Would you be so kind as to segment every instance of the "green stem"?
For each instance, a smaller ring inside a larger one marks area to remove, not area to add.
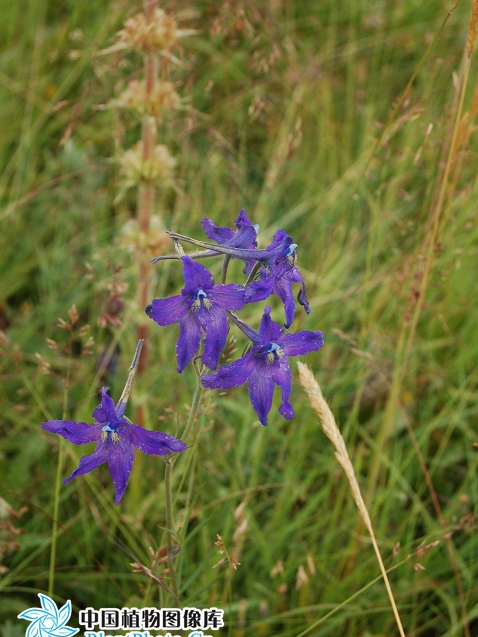
[[[177,545],[173,544],[174,525],[173,510],[172,483],[172,472],[174,461],[173,457],[166,460],[165,481],[166,505],[166,523],[168,531],[166,535],[167,553],[168,564],[171,588],[175,602],[180,606],[177,578],[174,561]]]
[[[178,547],[173,542],[175,534],[173,507],[172,484],[172,471],[177,455],[169,456],[165,461],[166,466],[165,473],[166,518],[166,526],[168,530],[166,536],[167,555],[169,572],[172,592],[176,603],[180,605],[177,577],[174,562]],[[197,379],[195,391],[193,397],[190,413],[182,439],[185,443],[190,434],[196,419],[204,389],[201,383],[200,376],[201,372],[197,368],[194,362],[194,367]]]
[[[246,281],[245,286],[246,286],[253,281],[262,264],[260,262],[256,262],[253,267]]]
[[[194,368],[195,368],[197,380],[195,391],[193,397],[190,414],[182,437],[182,441],[186,442],[190,434],[196,418],[198,412],[202,397],[204,389],[202,385],[200,380],[201,372],[197,369],[195,364]]]
[[[224,259],[222,270],[221,279],[221,284],[225,284],[226,280],[228,267],[231,257],[227,254]]]
[[[62,470],[63,466],[63,438],[60,438],[55,484],[53,514],[53,520],[50,557],[49,574],[48,595],[52,597],[54,586],[56,555],[58,527],[59,508]],[[68,389],[70,366],[71,352],[73,337],[70,330],[67,365],[64,381],[62,419],[66,419],[67,414],[68,396]]]
[[[52,598],[54,586],[55,568],[57,543],[58,523],[59,507],[61,483],[61,479],[63,464],[63,456],[64,442],[63,438],[60,438],[59,447],[57,469],[56,473],[54,497],[53,518],[50,557],[49,574],[48,595]]]

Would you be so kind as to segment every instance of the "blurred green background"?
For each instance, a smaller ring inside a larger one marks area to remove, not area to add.
[[[401,564],[389,574],[407,636],[478,635],[477,443],[477,288],[476,63],[473,57],[462,107],[459,99],[466,73],[463,61],[471,4],[434,1],[291,0],[203,2],[162,3],[197,35],[182,39],[177,64],[166,63],[161,73],[177,84],[185,106],[160,127],[159,138],[177,158],[176,189],[160,189],[156,207],[165,227],[202,239],[201,217],[231,226],[242,206],[259,226],[261,247],[282,227],[295,238],[312,314],[297,313],[294,329],[321,329],[325,335],[325,348],[306,357],[342,430],[369,508],[386,566]],[[28,623],[15,616],[39,602],[36,593],[48,591],[53,508],[59,441],[39,428],[42,421],[63,416],[89,422],[102,384],[119,397],[136,344],[136,324],[143,314],[135,299],[137,276],[128,230],[136,205],[134,189],[118,198],[122,185],[115,156],[140,138],[140,124],[132,114],[103,106],[119,95],[129,80],[142,74],[139,54],[105,53],[126,18],[142,8],[139,3],[26,0],[18,3],[1,1],[0,116],[0,274],[0,428],[0,495],[21,518],[0,501],[0,631],[3,637],[23,637]],[[185,542],[176,560],[184,605],[224,607],[230,635],[296,637],[313,624],[309,635],[388,636],[398,634],[374,553],[332,449],[302,391],[293,361],[295,418],[289,423],[280,418],[276,395],[268,429],[259,425],[243,387],[223,394],[206,392],[195,443],[175,466],[176,520]],[[72,599],[74,627],[79,608],[172,605],[167,595],[131,561],[151,567],[153,556],[164,543],[163,461],[138,454],[131,482],[121,505],[116,507],[106,466],[61,488],[54,600]],[[177,376],[174,347],[178,326],[151,329],[149,371],[136,381],[129,412],[142,405],[149,427],[172,433],[186,420],[196,377],[191,369]],[[183,277],[176,261],[154,266],[154,297],[178,293]],[[71,337],[58,324],[74,303],[88,332]],[[235,571],[217,564],[216,534],[241,564]],[[85,451],[66,443],[62,478],[69,474]],[[244,315],[257,327],[262,308],[250,307]],[[158,230],[158,253],[173,251]],[[81,350],[89,336],[94,337],[90,356]],[[274,299],[274,317],[280,321],[283,309]],[[222,264],[215,260],[210,267],[218,278]],[[240,263],[230,271],[241,278]]]

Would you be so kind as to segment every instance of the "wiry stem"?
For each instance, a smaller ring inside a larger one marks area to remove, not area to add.
[[[167,555],[169,574],[172,593],[176,603],[180,605],[177,577],[174,562],[176,545],[173,542],[174,526],[173,507],[172,484],[172,472],[174,461],[174,457],[166,459],[165,480],[166,512],[166,525],[168,530],[166,535]]]
[[[116,411],[119,416],[122,416],[125,410],[127,402],[129,398],[139,365],[142,349],[144,344],[144,340],[140,339],[137,344],[134,356],[129,370],[129,374],[125,386],[116,406]]]
[[[246,281],[245,286],[249,285],[254,279],[256,275],[260,269],[262,264],[258,261],[254,265]]]
[[[175,534],[173,508],[172,481],[172,473],[174,464],[178,456],[174,455],[166,458],[165,481],[166,511],[166,522],[167,532],[166,539],[168,566],[171,584],[171,588],[176,604],[180,604],[176,570],[174,560],[179,549],[173,541]],[[194,364],[197,380],[190,413],[188,419],[182,438],[184,443],[189,437],[198,413],[204,388],[201,383],[200,377],[201,373]]]
[[[201,382],[201,373],[195,366],[196,376],[196,385],[191,406],[191,410],[188,419],[182,438],[181,438],[183,442],[186,442],[190,434],[197,416],[199,409],[204,389]]]
[[[188,254],[191,259],[198,259],[210,257],[220,256],[221,253],[211,250],[206,250],[202,251]],[[163,255],[156,257],[151,260],[151,263],[154,264],[160,261],[167,260],[179,260],[181,256],[175,255]]]
[[[223,264],[221,276],[221,284],[225,284],[227,276],[227,272],[229,264],[231,257],[227,254],[224,259]]]
[[[58,525],[59,506],[61,483],[61,478],[63,466],[63,450],[64,452],[63,438],[61,438],[59,446],[58,459],[55,483],[52,532],[50,557],[49,574],[48,593],[51,598],[54,588],[55,569],[57,541]],[[67,365],[64,380],[62,419],[66,419],[67,414],[68,396],[68,389],[70,369],[73,338],[71,330],[69,336]]]
[[[53,516],[53,521],[51,542],[48,589],[48,594],[51,598],[54,588],[55,566],[56,560],[56,548],[57,544],[58,522],[59,506],[61,482],[61,478],[63,466],[63,446],[64,441],[61,437],[59,445],[58,460],[55,481]]]

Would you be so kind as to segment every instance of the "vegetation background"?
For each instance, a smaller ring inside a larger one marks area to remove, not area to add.
[[[185,105],[159,132],[177,159],[176,188],[161,190],[157,205],[165,227],[202,238],[201,217],[231,226],[242,206],[260,227],[263,246],[279,227],[294,236],[311,303],[311,315],[298,314],[294,328],[323,330],[327,345],[307,358],[343,431],[374,525],[407,635],[426,637],[478,634],[477,435],[478,288],[476,281],[478,244],[476,142],[478,99],[476,60],[465,63],[471,3],[446,1],[292,0],[163,3],[198,35],[182,39],[178,64],[166,64],[161,72],[177,83]],[[122,186],[115,154],[138,140],[139,124],[129,113],[100,108],[118,95],[142,65],[139,55],[103,54],[128,16],[142,9],[139,3],[122,1],[1,1],[0,136],[0,273],[1,381],[0,498],[0,631],[3,637],[24,637],[27,624],[16,615],[39,602],[36,593],[49,591],[53,509],[59,441],[39,428],[42,421],[63,416],[89,421],[103,383],[119,396],[135,346],[135,325],[143,311],[135,300],[137,278],[128,223],[136,207],[134,190],[118,198]],[[296,417],[284,422],[274,405],[268,429],[259,425],[243,387],[223,395],[207,392],[194,445],[175,467],[176,520],[185,542],[176,560],[184,605],[224,607],[232,636],[304,635],[391,636],[397,630],[370,542],[359,518],[345,478],[296,378],[292,398]],[[84,608],[169,605],[170,599],[135,561],[160,574],[165,565],[152,566],[153,557],[164,543],[163,461],[138,454],[126,498],[115,508],[110,476],[104,467],[61,488],[53,598],[59,603],[71,598],[75,613]],[[177,376],[174,349],[176,327],[152,329],[148,372],[136,381],[129,411],[143,405],[149,427],[173,433],[186,419],[194,385],[193,370]],[[177,262],[156,265],[153,296],[177,293],[182,281]],[[67,476],[85,451],[67,443],[61,477]],[[80,315],[73,336],[58,324],[74,303]],[[240,566],[218,565],[217,533]],[[158,228],[158,254],[172,249]],[[250,308],[248,318],[257,325],[261,309]]]

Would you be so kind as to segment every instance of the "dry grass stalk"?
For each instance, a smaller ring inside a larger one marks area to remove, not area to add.
[[[470,58],[472,54],[476,40],[477,36],[478,24],[478,0],[472,0],[471,11],[471,15],[468,34],[467,43],[467,49],[468,57]]]
[[[298,362],[299,379],[307,394],[312,407],[319,417],[324,432],[334,445],[336,458],[343,469],[349,482],[352,493],[360,514],[369,532],[376,555],[401,637],[405,637],[404,631],[388,578],[378,546],[373,529],[370,517],[361,493],[347,450],[344,440],[335,421],[334,417],[311,370],[305,364]]]

